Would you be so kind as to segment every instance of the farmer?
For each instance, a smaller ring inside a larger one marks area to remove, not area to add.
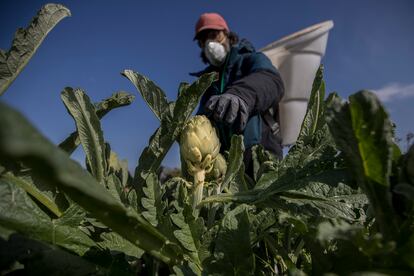
[[[244,158],[247,173],[251,175],[252,171],[251,152],[251,146],[258,144],[262,144],[264,148],[281,159],[282,155],[281,139],[278,132],[278,104],[284,94],[284,88],[282,80],[278,71],[264,54],[256,51],[251,43],[244,39],[240,40],[236,33],[230,31],[226,21],[218,13],[203,13],[196,23],[194,40],[197,40],[198,45],[201,49],[201,60],[208,65],[203,71],[190,74],[198,77],[205,73],[214,71],[219,73],[219,79],[210,86],[203,96],[197,113],[207,115],[217,128],[223,151],[229,149],[232,134],[243,134],[246,151]]]

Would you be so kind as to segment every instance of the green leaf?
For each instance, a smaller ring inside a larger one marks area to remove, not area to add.
[[[175,103],[173,114],[173,123],[177,124],[177,128],[180,132],[185,123],[189,118],[196,107],[199,104],[201,97],[204,93],[210,86],[212,82],[216,80],[218,74],[214,73],[209,73],[203,75],[189,86],[185,85],[184,87],[189,87],[184,91],[186,92],[182,91]],[[184,89],[181,86],[180,89]]]
[[[164,210],[166,206],[162,199],[162,194],[160,184],[158,178],[155,174],[151,174],[146,180],[146,185],[142,188],[144,196],[141,199],[141,203],[145,211],[142,212],[142,214],[152,225],[156,227],[158,225],[159,221],[158,221],[163,215]]]
[[[277,217],[276,211],[270,208],[266,208],[255,214],[249,213],[250,229],[250,233],[252,245],[257,243],[267,232],[273,226],[278,222]]]
[[[148,145],[140,156],[138,165],[135,171],[134,182],[135,188],[138,189],[143,186],[150,172],[156,172],[165,156],[172,145],[178,138],[184,125],[186,120],[191,114],[197,105],[203,93],[210,85],[213,81],[216,75],[214,74],[206,74],[201,77],[190,86],[176,101],[173,112],[174,116],[172,119],[167,116],[162,118],[161,125],[151,137]]]
[[[0,160],[12,160],[21,162],[30,169],[42,180],[61,189],[78,204],[91,214],[120,235],[158,259],[167,263],[175,263],[180,257],[176,252],[173,244],[143,218],[132,209],[123,206],[101,185],[85,170],[77,163],[69,158],[67,154],[55,146],[30,125],[24,117],[4,104],[0,103]]]
[[[231,144],[229,152],[229,160],[225,177],[224,178],[222,184],[222,189],[227,188],[232,180],[234,180],[238,173],[243,163],[244,145],[243,140],[243,136],[241,135],[233,135],[231,139]]]
[[[142,254],[143,256],[144,251],[137,247],[135,245],[118,234],[114,232],[108,232],[100,234],[100,238],[103,240],[97,243],[101,248],[109,250],[115,252],[121,252],[125,254],[125,255],[132,256],[137,258],[141,258]]]
[[[25,29],[18,29],[13,40],[10,50],[6,52],[0,49],[0,95],[2,95],[26,65],[32,56],[36,51],[47,35],[55,26],[58,23],[64,18],[70,15],[70,11],[62,5],[56,4],[48,4],[42,7],[42,8],[32,20],[29,26]]]
[[[127,92],[120,91],[120,92],[115,93],[108,98],[98,103],[94,104],[97,116],[100,120],[108,113],[114,109],[124,106],[130,105],[135,97]],[[71,133],[68,138],[67,138],[59,144],[59,147],[71,155],[80,144],[79,136],[77,131]]]
[[[391,168],[392,152],[393,145],[392,140],[392,127],[387,114],[380,102],[372,92],[366,91],[361,91],[349,97],[351,98],[349,103],[343,103],[338,99],[333,101],[329,109],[329,126],[331,131],[335,138],[335,142],[346,155],[350,171],[356,179],[357,183],[367,195],[375,215],[378,224],[383,235],[388,239],[397,234],[397,226],[396,217],[393,211],[391,201],[391,195],[389,191],[389,180]]]
[[[389,186],[389,177],[391,168],[392,146],[392,127],[385,109],[383,108],[374,94],[368,91],[364,91],[350,96],[349,112],[350,112],[353,133],[357,142],[357,146],[359,150],[360,159],[362,162],[363,170],[366,177],[384,186]]]
[[[196,263],[200,263],[198,256],[198,249],[200,241],[204,226],[202,218],[186,218],[181,209],[181,212],[175,214],[171,214],[171,218],[173,222],[179,229],[174,231],[174,235],[187,251],[189,251],[194,258],[193,259]]]
[[[62,223],[69,219],[65,215],[61,219],[51,220],[28,196],[24,190],[8,181],[9,180],[2,177],[0,179],[0,196],[2,199],[0,203],[0,224],[21,233],[30,238],[41,240],[56,245],[63,247],[77,254],[82,255],[96,244],[84,233],[76,227],[68,226]]]
[[[55,215],[58,217],[62,217],[62,212],[57,205],[54,200],[54,199],[49,196],[45,193],[43,193],[31,182],[21,177],[17,177],[10,173],[7,173],[1,176],[1,177],[5,179],[8,182],[18,186],[22,188],[29,194],[32,196],[42,204],[50,211]]]
[[[187,262],[186,264],[178,266],[174,266],[173,268],[173,272],[174,270],[176,276],[193,276],[202,275],[201,272],[200,268],[190,262]]]
[[[315,195],[311,195],[306,193],[294,192],[286,192],[280,194],[279,198],[274,198],[262,204],[265,206],[277,209],[289,211],[290,213],[317,218],[334,219],[339,218],[344,219],[349,221],[353,221],[357,219],[352,205],[345,201],[346,202],[337,201],[331,198],[327,198]]]
[[[258,145],[253,146],[251,150],[252,152],[253,172],[253,176],[255,181],[258,181],[261,175],[261,171],[264,169],[263,166],[265,162],[270,161],[277,162],[276,158],[272,158],[272,156],[269,152],[264,149],[262,145],[258,144]]]
[[[100,120],[102,118],[111,111],[120,107],[127,106],[131,104],[134,100],[135,96],[127,92],[123,91],[118,91],[110,96],[110,97],[103,100],[99,102],[94,104],[96,110],[96,114]]]
[[[213,202],[234,202],[254,204],[266,201],[283,192],[300,189],[305,187],[312,183],[332,183],[339,179],[343,179],[344,175],[344,170],[340,169],[318,166],[318,160],[314,160],[303,167],[293,168],[295,167],[289,167],[282,162],[280,166],[283,170],[272,171],[263,175],[257,184],[255,189],[234,194],[222,194],[208,197],[202,201],[203,204]],[[334,163],[336,159],[332,159],[331,162]],[[283,166],[287,166],[284,169]]]
[[[222,220],[219,233],[215,242],[214,257],[209,264],[207,268],[209,273],[218,273],[226,275],[252,275],[255,267],[255,263],[251,246],[250,232],[249,225],[249,220],[246,205],[240,205],[233,210],[229,211]]]
[[[181,82],[178,89],[178,97],[179,97],[189,88],[190,84],[186,82]]]
[[[54,221],[60,225],[78,228],[85,219],[86,215],[86,214],[85,210],[75,203],[71,202],[73,203],[67,208],[62,216],[57,220]]]
[[[99,182],[103,183],[106,172],[106,168],[105,147],[103,138],[103,134],[98,117],[97,117],[94,106],[91,103],[89,98],[82,90],[78,89],[74,90],[67,86],[62,93],[61,97],[69,113],[75,121],[79,136],[81,142],[86,155],[87,161],[91,169],[91,173]]]
[[[180,182],[177,178],[176,185],[176,191],[174,195],[177,199],[173,203],[176,212],[170,215],[171,220],[176,227],[173,232],[174,236],[177,240],[185,249],[187,253],[190,257],[191,262],[201,269],[201,263],[199,253],[200,242],[204,231],[204,221],[201,217],[197,217],[194,213],[192,207],[188,198],[187,190],[185,186],[184,182]]]
[[[320,66],[317,72],[314,80],[312,89],[306,113],[304,119],[302,123],[300,132],[297,144],[305,143],[312,140],[316,130],[320,128],[324,123],[324,118],[323,114],[324,110],[325,85],[323,79],[323,66]]]
[[[2,258],[0,262],[0,266],[5,273],[6,264],[10,265],[17,261],[24,266],[19,271],[12,272],[9,274],[34,275],[103,275],[109,273],[106,269],[85,259],[54,246],[22,236],[18,234],[14,234],[5,242],[4,246],[0,246],[0,255]]]
[[[165,93],[153,82],[146,77],[131,70],[124,70],[121,74],[130,80],[134,85],[140,93],[143,98],[159,120],[165,115],[165,111],[168,110],[168,102]]]
[[[110,193],[118,202],[122,204],[121,198],[122,190],[122,185],[119,179],[115,174],[111,173],[106,178],[106,185],[107,189]]]

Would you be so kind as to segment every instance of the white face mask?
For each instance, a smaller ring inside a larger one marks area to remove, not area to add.
[[[227,53],[227,52],[224,46],[220,43],[215,41],[209,40],[207,40],[204,48],[204,52],[209,62],[214,66],[218,67],[222,65],[225,60]]]

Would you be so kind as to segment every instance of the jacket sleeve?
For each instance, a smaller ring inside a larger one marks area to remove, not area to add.
[[[232,83],[232,85],[226,89],[226,93],[230,93],[241,97],[249,107],[250,111],[250,115],[260,114],[278,103],[282,98],[284,94],[284,86],[280,75],[276,68],[272,65],[269,59],[263,53],[255,53],[243,63],[243,69],[247,74],[242,78]]]

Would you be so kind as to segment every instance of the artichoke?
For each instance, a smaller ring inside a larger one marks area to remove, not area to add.
[[[205,170],[206,172],[210,172],[213,166],[215,159],[219,153],[220,149],[220,143],[215,129],[211,124],[207,117],[198,115],[191,118],[186,124],[181,134],[180,141],[180,151],[184,161],[185,161],[188,168],[188,173],[192,175],[200,170]]]
[[[204,182],[206,173],[212,172],[213,167],[220,150],[220,143],[215,129],[207,117],[203,116],[194,116],[188,121],[184,127],[180,137],[180,149],[181,157],[187,168],[187,172],[194,178],[193,193],[193,208],[195,208],[202,199]]]
[[[218,154],[213,165],[213,167],[210,173],[207,174],[206,178],[209,180],[218,180],[224,177],[226,173],[227,169],[227,164],[225,158],[220,154]]]

